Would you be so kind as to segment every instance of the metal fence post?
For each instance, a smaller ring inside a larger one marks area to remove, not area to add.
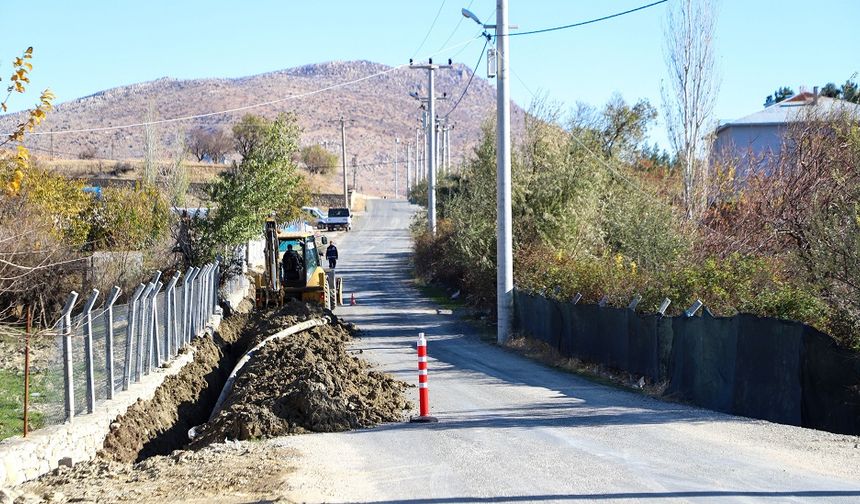
[[[196,314],[195,309],[196,305],[195,300],[196,286],[195,281],[201,269],[195,266],[191,271],[189,278],[188,307],[188,330],[187,341],[189,342],[194,339],[196,334],[195,319]]]
[[[149,318],[150,328],[147,341],[148,357],[146,364],[148,374],[153,368],[161,365],[160,345],[159,340],[158,309],[158,301],[157,297],[163,287],[163,283],[158,281],[150,294],[151,301],[149,306],[150,312],[150,320]]]
[[[72,290],[62,311],[61,320],[61,328],[64,369],[65,407],[66,421],[71,422],[74,416],[74,394],[73,371],[71,311],[78,298],[78,293]]]
[[[205,322],[203,318],[202,307],[202,300],[205,295],[206,287],[206,282],[205,282],[208,269],[208,264],[203,266],[196,280],[197,284],[197,289],[195,298],[196,314],[196,330],[195,334],[199,335],[201,331],[205,326]]]
[[[114,286],[108,296],[105,302],[106,310],[105,319],[106,329],[105,333],[106,337],[105,352],[105,370],[107,379],[106,392],[106,398],[109,400],[113,399],[115,390],[114,381],[114,325],[113,306],[120,294],[121,290],[118,286]]]
[[[208,264],[201,269],[196,278],[195,305],[195,336],[199,335],[204,326],[202,310],[202,300],[205,289],[205,280],[208,269]]]
[[[177,355],[182,345],[180,329],[181,329],[181,318],[177,296],[177,290],[175,286],[174,287],[172,301],[173,314],[172,323],[174,340],[173,341],[173,354]],[[181,277],[181,273],[177,271],[176,275],[178,281]],[[179,284],[179,281],[175,282]]]
[[[204,288],[201,293],[201,311],[202,315],[201,320],[202,322],[201,327],[204,331],[208,321],[208,299],[210,294],[211,284],[210,280],[211,278],[211,265],[207,264],[203,282]]]
[[[84,327],[84,351],[86,374],[86,393],[87,413],[92,414],[95,408],[95,383],[93,357],[93,339],[92,316],[92,309],[98,298],[100,291],[97,289],[93,289],[91,295],[85,304],[83,309]]]
[[[209,268],[207,272],[206,283],[207,285],[206,296],[203,301],[204,315],[204,326],[208,325],[211,314],[211,300],[213,288],[214,280],[214,267],[215,269],[214,262]]]
[[[137,327],[140,323],[138,316],[138,306],[139,300],[146,286],[142,282],[136,289],[131,297],[128,301],[127,310],[126,347],[123,374],[123,390],[128,390],[131,380],[133,365],[132,357]]]
[[[136,361],[136,381],[140,381],[144,373],[144,367],[146,348],[146,344],[148,340],[150,309],[149,311],[150,294],[155,286],[151,281],[146,287],[141,297],[138,336],[138,342]]]
[[[213,276],[213,281],[214,287],[213,292],[212,307],[213,315],[218,305],[218,295],[220,287],[220,261],[216,261]]]
[[[188,336],[190,327],[189,312],[189,297],[191,288],[190,287],[191,275],[193,271],[193,267],[185,272],[185,276],[183,280],[183,286],[182,321],[182,345],[187,344],[189,340]]]
[[[170,279],[165,290],[166,294],[165,299],[166,307],[165,316],[166,314],[165,327],[165,353],[167,361],[175,355],[175,348],[176,334],[174,321],[176,317],[175,306],[175,286],[179,279],[180,274],[177,270]]]
[[[203,330],[208,325],[211,314],[211,303],[210,303],[213,284],[213,278],[214,264],[208,266],[207,273],[205,279],[206,288],[204,292],[204,297],[201,302],[203,314]]]

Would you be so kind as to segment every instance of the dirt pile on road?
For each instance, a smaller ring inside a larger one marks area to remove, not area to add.
[[[329,432],[368,427],[381,423],[399,421],[411,406],[402,393],[406,385],[381,372],[373,371],[369,364],[351,355],[346,349],[355,327],[340,322],[328,312],[334,320],[330,325],[321,326],[270,342],[256,353],[239,373],[221,411],[210,421],[196,429],[196,436],[191,446],[197,447],[230,439],[250,439],[308,432]],[[321,308],[295,302],[286,304],[280,311],[256,316],[245,329],[257,331],[257,341],[298,322],[325,315]]]

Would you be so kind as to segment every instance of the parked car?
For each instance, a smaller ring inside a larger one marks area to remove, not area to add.
[[[319,229],[327,229],[328,220],[325,214],[317,207],[303,206],[302,210],[308,217],[309,223],[315,227]]]
[[[330,231],[337,229],[343,229],[347,231],[351,231],[351,213],[349,208],[329,208],[326,220],[326,228]]]

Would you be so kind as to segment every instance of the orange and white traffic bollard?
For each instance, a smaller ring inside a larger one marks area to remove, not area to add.
[[[419,409],[419,416],[410,418],[410,422],[425,423],[430,423],[439,421],[430,414],[428,380],[427,343],[424,333],[420,333],[417,344],[418,360],[418,369]]]

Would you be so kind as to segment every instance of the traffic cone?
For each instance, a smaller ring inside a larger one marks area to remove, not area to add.
[[[356,302],[355,295],[354,293],[351,293],[350,305],[353,306],[357,304]]]

